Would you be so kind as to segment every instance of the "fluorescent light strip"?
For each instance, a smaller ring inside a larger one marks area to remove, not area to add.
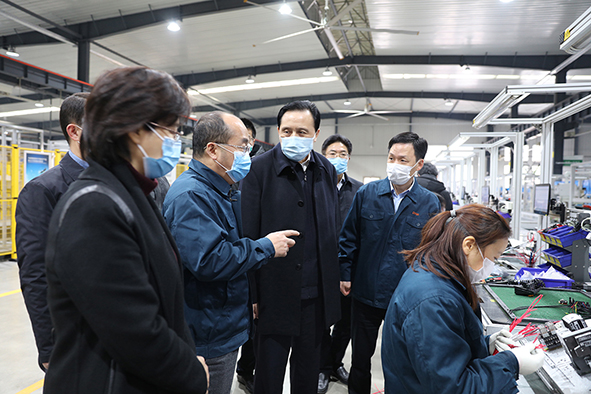
[[[211,94],[240,91],[282,87],[314,84],[321,83],[334,82],[339,80],[339,77],[333,76],[329,76],[327,77],[320,77],[278,81],[257,83],[221,87],[197,90],[197,93],[189,92],[189,94],[195,95],[198,93],[207,94]]]
[[[463,73],[461,74],[384,74],[383,77],[387,79],[445,79],[468,80],[490,80],[494,79],[501,80],[514,80],[518,79],[529,80],[538,80],[541,75],[505,75],[501,74],[497,75],[493,74],[483,74]],[[567,78],[581,79],[582,80],[591,79],[591,75],[589,76],[578,75]]]
[[[0,118],[19,116],[22,116],[38,114],[53,112],[59,112],[61,108],[57,107],[42,107],[44,108],[39,108],[23,110],[19,110],[6,112],[0,112]]]

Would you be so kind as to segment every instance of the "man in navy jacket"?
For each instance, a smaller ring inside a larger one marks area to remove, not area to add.
[[[248,132],[240,119],[232,115],[214,111],[201,117],[193,134],[193,158],[188,168],[171,186],[164,202],[163,213],[172,235],[177,244],[184,267],[185,297],[185,315],[196,346],[196,353],[205,357],[210,373],[209,392],[220,394],[230,394],[237,357],[238,348],[246,342],[250,335],[252,320],[251,302],[249,295],[247,271],[263,266],[270,258],[286,256],[289,247],[296,243],[287,237],[297,235],[296,231],[278,231],[256,240],[243,238],[240,211],[240,192],[232,190],[231,186],[247,173],[250,166],[238,166],[239,156],[250,162],[248,153],[250,149]]]
[[[320,114],[315,105],[308,101],[296,101],[286,105],[280,110],[277,119],[280,142],[270,151],[254,159],[251,171],[242,184],[242,211],[245,235],[257,240],[262,234],[291,227],[300,233],[296,243],[287,256],[267,264],[256,271],[254,276],[258,310],[258,320],[255,345],[256,349],[255,394],[267,393],[280,394],[283,390],[283,380],[290,351],[291,393],[316,393],[318,380],[321,338],[324,331],[340,318],[337,242],[338,205],[335,168],[328,160],[311,149],[319,134]]]
[[[88,165],[81,157],[79,141],[81,137],[85,103],[89,93],[77,93],[64,100],[60,108],[60,125],[70,149],[57,166],[28,182],[19,194],[15,213],[17,258],[21,287],[27,309],[32,325],[38,352],[38,363],[45,372],[49,364],[49,360],[53,347],[52,332],[53,328],[47,302],[47,285],[45,269],[45,250],[50,218],[58,201],[72,183]]]
[[[392,295],[407,266],[400,251],[415,248],[420,242],[422,228],[431,217],[440,212],[440,203],[436,196],[416,183],[413,177],[422,167],[428,146],[427,141],[412,132],[397,134],[389,142],[387,168],[388,177],[362,186],[356,194],[349,213],[342,228],[339,243],[339,256],[341,271],[341,292],[345,295],[351,293],[353,297],[352,314],[352,365],[349,377],[349,393],[369,394],[371,386],[371,358],[375,350],[378,333]]]

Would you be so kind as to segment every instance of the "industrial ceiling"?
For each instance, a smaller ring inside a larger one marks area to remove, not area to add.
[[[22,125],[57,130],[57,113],[48,109],[59,106],[62,98],[76,91],[87,90],[103,71],[123,65],[142,65],[170,72],[189,90],[194,106],[193,117],[217,108],[251,118],[258,124],[271,125],[279,107],[295,98],[308,98],[315,101],[325,118],[349,116],[336,111],[391,111],[387,118],[406,117],[452,118],[468,122],[506,85],[534,84],[570,55],[559,50],[558,36],[590,6],[589,1],[514,0],[508,3],[497,0],[330,0],[278,1],[210,0],[198,1],[78,0],[0,0],[0,32],[3,49],[0,53],[0,114],[0,119]],[[519,105],[518,115],[531,116],[552,106],[555,98],[550,95],[532,95]],[[569,67],[566,81],[591,81],[591,56],[584,55]],[[33,108],[42,105],[50,112],[18,116],[5,113]],[[277,12],[285,2],[293,12],[288,15]],[[172,32],[166,27],[175,20],[181,29]],[[17,59],[3,54],[11,48],[20,55]],[[404,34],[366,29],[402,30]],[[336,46],[331,43],[329,33],[335,38]],[[292,37],[265,43],[287,35]],[[373,117],[376,122],[388,121]],[[318,30],[296,34],[314,28]]]

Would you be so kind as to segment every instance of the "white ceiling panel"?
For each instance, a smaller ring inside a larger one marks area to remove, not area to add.
[[[417,36],[397,35],[385,33],[373,33],[373,40],[377,55],[455,55],[505,55],[517,53],[522,55],[531,54],[542,54],[547,51],[552,54],[561,54],[558,43],[559,34],[565,29],[591,5],[588,0],[557,1],[553,0],[519,1],[504,3],[498,0],[481,0],[477,1],[457,0],[416,0],[410,1],[366,0],[371,27],[378,28],[417,30],[421,33]]]
[[[212,69],[220,69],[289,62],[326,57],[326,53],[315,34],[309,33],[293,38],[273,43],[262,44],[268,40],[309,28],[308,23],[267,10],[253,7],[239,10],[187,19],[183,20],[180,32],[169,32],[164,24],[100,40],[100,43],[145,65],[177,74],[183,73],[208,71]],[[294,14],[304,16],[300,8],[294,6]]]
[[[85,22],[95,19],[101,19],[148,11],[150,6],[154,9],[158,9],[199,2],[199,0],[150,0],[149,2],[140,0],[37,0],[13,0],[18,5],[53,22],[61,25]],[[0,4],[0,10],[27,22],[47,28],[53,27],[7,4]],[[2,16],[0,26],[0,35],[13,34],[15,28],[20,32],[31,30],[11,20],[6,20]]]

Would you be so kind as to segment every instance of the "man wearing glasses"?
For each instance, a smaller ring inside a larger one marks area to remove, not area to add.
[[[205,357],[210,373],[209,391],[213,393],[230,394],[239,347],[246,342],[250,335],[252,323],[252,305],[249,295],[247,271],[264,266],[269,258],[286,256],[289,249],[296,242],[287,237],[298,235],[296,231],[278,231],[256,240],[243,238],[240,208],[240,192],[231,190],[231,185],[241,180],[250,170],[250,153],[249,135],[242,121],[233,115],[220,112],[211,112],[200,118],[193,134],[193,157],[187,169],[172,185],[164,202],[163,214],[178,247],[184,268],[185,298],[185,314],[196,348],[197,354]]]
[[[332,336],[329,328],[325,331],[322,341],[320,368],[318,383],[318,394],[324,394],[328,391],[329,380],[333,378],[347,385],[349,374],[344,367],[343,358],[350,340],[351,326],[351,296],[341,295],[341,320],[335,324],[332,330]],[[337,172],[337,183],[339,206],[338,231],[341,228],[349,211],[356,192],[364,184],[348,176],[347,172],[348,164],[353,147],[350,139],[338,134],[333,134],[324,141],[322,147],[322,154],[334,165]]]

